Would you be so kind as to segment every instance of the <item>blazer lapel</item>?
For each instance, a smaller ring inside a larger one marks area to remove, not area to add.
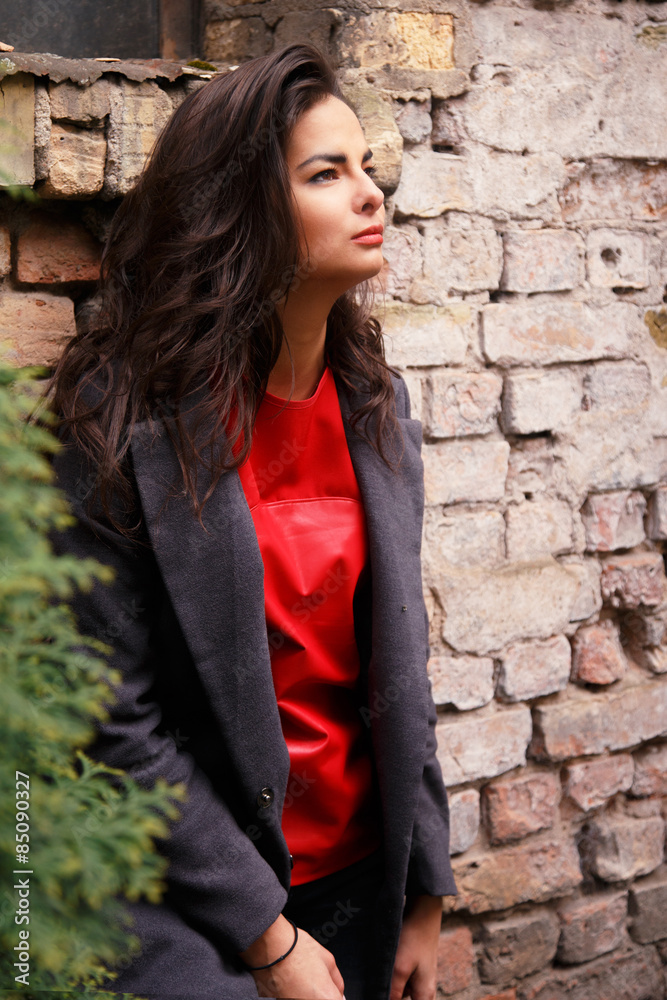
[[[423,497],[423,467],[421,457],[421,422],[399,418],[404,448],[398,468],[392,472],[368,442],[351,429],[349,418],[354,409],[364,401],[360,396],[351,395],[338,383],[342,415],[351,458],[362,496],[367,521],[372,577],[372,652],[369,668],[368,704],[363,715],[371,731],[385,819],[385,846],[406,864],[405,841],[410,840],[412,823],[423,770],[428,710],[425,664],[428,653],[428,634],[423,600],[420,561]]]
[[[279,820],[289,772],[289,756],[283,736],[273,685],[264,611],[263,566],[252,518],[237,473],[223,474],[203,510],[203,530],[183,490],[167,498],[181,478],[177,458],[165,426],[159,420],[152,431],[147,422],[137,425],[132,441],[132,456],[150,538],[175,611],[224,738],[250,808],[256,808],[255,796],[263,785],[274,789]],[[200,467],[199,495],[204,496],[211,479]]]

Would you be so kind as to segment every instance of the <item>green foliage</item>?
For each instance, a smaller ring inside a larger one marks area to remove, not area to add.
[[[52,484],[52,471],[45,454],[60,446],[47,427],[48,413],[42,413],[41,424],[28,419],[37,407],[36,369],[15,370],[0,360],[0,741],[3,761],[0,773],[0,987],[6,996],[73,997],[68,990],[81,984],[100,1000],[117,995],[95,991],[111,966],[130,956],[139,944],[122,921],[122,899],[158,901],[163,890],[166,861],[155,850],[152,838],[168,836],[167,820],[179,817],[175,802],[186,794],[183,786],[160,782],[147,791],[122,772],[91,761],[81,750],[94,738],[94,720],[106,718],[105,704],[114,701],[110,686],[121,678],[105,662],[110,648],[97,640],[79,635],[70,609],[63,602],[76,588],[89,589],[96,580],[111,582],[112,571],[92,560],[54,555],[46,533],[72,522],[65,498]],[[29,776],[28,840],[17,844],[17,771]],[[15,982],[19,929],[29,930],[29,986]],[[16,924],[19,895],[15,882],[29,878],[29,923]]]

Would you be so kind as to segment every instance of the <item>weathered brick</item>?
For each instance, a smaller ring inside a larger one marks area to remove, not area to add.
[[[51,129],[48,159],[48,176],[39,193],[48,198],[87,198],[100,192],[103,187],[107,145],[104,133],[71,125],[65,125],[54,123]]]
[[[453,994],[467,988],[472,982],[474,957],[471,930],[464,926],[449,930],[445,930],[440,933],[437,956],[437,980],[439,989],[447,995]]]
[[[501,649],[509,643],[528,638],[546,639],[567,629],[573,604],[579,589],[579,581],[576,575],[552,559],[513,564],[494,570],[468,568],[444,567],[433,585],[446,612],[442,633],[443,639],[456,651],[485,654]]]
[[[631,794],[636,797],[659,796],[667,796],[667,742],[641,749],[634,756],[634,776],[631,789]]]
[[[631,951],[621,950],[598,958],[584,965],[568,969],[550,969],[536,976],[532,981],[521,984],[518,991],[518,1000],[664,1000],[664,980],[659,958],[654,948],[645,947]]]
[[[433,699],[437,705],[452,705],[462,712],[484,706],[493,699],[494,689],[493,673],[494,669],[493,660],[489,658],[466,656],[455,657],[443,655],[433,657],[429,660],[428,669],[432,684]]]
[[[477,857],[460,859],[453,862],[454,875],[459,893],[458,897],[446,897],[445,910],[467,910],[474,914],[505,909],[523,902],[540,902],[566,895],[581,883],[582,878],[577,851],[570,841],[559,842],[548,834],[515,846],[497,848]]]
[[[468,336],[476,319],[470,306],[465,303],[457,303],[447,307],[404,305],[400,303],[387,303],[383,313],[383,326],[388,363],[401,368],[409,366],[428,365],[462,364],[465,360]]]
[[[490,440],[461,441],[451,440],[427,446],[423,449],[426,504],[448,504],[465,501],[494,501],[503,498],[509,452],[509,445],[506,441]]]
[[[625,923],[628,905],[627,893],[603,893],[590,898],[576,899],[560,906],[558,912],[561,923],[561,932],[558,944],[558,960],[565,964],[577,964],[590,961],[619,947],[626,940]]]
[[[581,375],[578,371],[564,370],[527,372],[508,374],[505,379],[502,407],[502,423],[505,430],[517,434],[530,434],[558,428],[568,424],[581,407],[582,395]]]
[[[430,113],[429,102],[411,100],[402,104],[396,114],[397,125],[405,141],[412,143],[420,143],[429,138],[432,130],[432,121]]]
[[[630,929],[630,934],[635,941],[644,944],[667,938],[667,873],[664,866],[651,875],[635,883],[630,890],[629,911],[632,918]]]
[[[613,683],[625,675],[627,668],[627,661],[619,639],[618,628],[612,620],[606,620],[598,624],[586,626],[579,629],[573,638],[572,679],[579,682],[603,685]]]
[[[614,607],[635,608],[641,605],[654,606],[662,603],[664,593],[665,577],[662,555],[657,552],[640,552],[608,557],[603,562],[601,578],[601,590],[603,599]]]
[[[378,278],[381,288],[389,296],[409,300],[412,283],[421,276],[423,263],[422,259],[420,234],[416,227],[411,225],[393,226],[387,225],[384,232],[383,251],[384,267]],[[463,349],[458,363],[462,362],[465,356],[465,341],[462,341]],[[385,303],[385,310],[392,308],[392,303]],[[428,310],[432,314],[434,310]]]
[[[505,561],[505,523],[501,513],[497,511],[462,511],[448,507],[442,515],[438,508],[427,508],[425,520],[423,552],[423,572],[428,581],[437,580],[445,563],[454,566],[497,566]]]
[[[10,349],[9,359],[19,365],[38,365],[52,362],[60,351],[66,338],[75,333],[74,304],[70,298],[45,292],[19,292],[4,290],[0,294],[0,340],[8,342]]]
[[[586,535],[586,547],[588,551],[612,551],[624,548],[630,548],[640,544],[644,539],[643,515],[646,509],[646,501],[641,493],[634,491],[615,491],[613,492],[590,495],[581,510],[581,515]]]
[[[602,598],[600,588],[600,579],[601,569],[597,559],[586,559],[581,562],[572,561],[566,562],[570,572],[576,575],[579,582],[579,589],[569,619],[574,622],[589,618],[602,608]]]
[[[659,674],[667,672],[667,607],[663,606],[651,613],[646,609],[627,612],[621,617],[621,636],[629,659],[643,667]]]
[[[543,640],[525,641],[510,644],[499,655],[500,669],[498,679],[498,692],[503,699],[510,701],[521,701],[543,696],[567,688],[571,666],[571,651],[568,639],[563,634]]]
[[[446,304],[449,294],[498,289],[502,266],[502,243],[499,235],[493,230],[470,230],[440,229],[431,224],[426,232],[423,244],[423,277],[420,283],[420,295],[428,301],[442,305]]]
[[[4,226],[0,226],[0,277],[9,274],[11,269],[10,246],[10,233],[8,228]]]
[[[662,540],[667,539],[667,486],[661,486],[650,495],[648,507],[648,518],[647,531],[650,538],[656,540]]]
[[[594,229],[587,235],[587,270],[589,283],[595,287],[612,288],[617,286],[629,288],[645,288],[649,284],[648,261],[649,252],[648,237],[641,233],[631,233],[608,229]]]
[[[309,10],[306,18],[301,10],[285,10],[275,26],[273,34],[274,38],[273,48],[277,51],[293,43],[309,43],[314,45],[324,52],[328,51],[333,55],[333,48],[331,41],[340,15],[338,11],[333,8],[314,7]],[[245,4],[246,0],[241,0],[241,4]],[[252,0],[253,3],[261,0]]]
[[[10,129],[3,129],[2,169],[3,169],[2,185],[12,184],[32,186],[35,181],[34,156],[35,121],[35,94],[34,77],[27,73],[17,73],[12,75],[4,75],[0,85],[0,120]],[[7,138],[5,133],[11,129],[11,143]]]
[[[525,977],[549,964],[556,954],[559,935],[559,923],[555,915],[542,907],[528,913],[511,916],[504,920],[485,921],[481,926],[480,937],[481,946],[479,960],[480,977],[483,983],[508,984],[512,979]]]
[[[403,377],[407,388],[410,401],[410,409],[411,417],[421,421],[422,417],[423,403],[422,383],[419,374],[409,370],[403,373]]]
[[[341,31],[338,39],[339,51],[343,64],[365,67],[382,67],[389,63],[393,68],[434,69],[454,69],[453,38],[453,19],[451,14],[440,14],[425,12],[408,12],[376,11],[351,17]]]
[[[574,162],[566,165],[567,180],[559,197],[565,221],[577,221],[606,219],[633,219],[654,221],[667,217],[667,168],[663,163],[649,164],[623,159],[603,159],[590,162]]]
[[[110,113],[109,90],[111,86],[109,79],[101,78],[89,85],[82,86],[66,80],[59,83],[49,82],[49,94],[51,109],[51,117],[56,120],[93,127],[103,125],[105,117]]]
[[[59,216],[42,213],[34,218],[18,238],[17,267],[17,280],[24,282],[45,283],[49,284],[68,281],[93,281],[99,278],[102,247],[87,229],[73,221]]]
[[[587,493],[608,490],[628,489],[655,484],[663,473],[662,445],[649,430],[646,411],[637,410],[634,414],[610,409],[606,412],[601,408],[582,414],[571,427],[558,436],[555,449],[561,467],[567,471],[568,490],[582,497]]]
[[[500,396],[502,388],[502,378],[490,372],[468,373],[448,371],[429,376],[425,426],[426,432],[433,437],[444,438],[486,433],[497,429],[497,418],[500,408]]]
[[[556,469],[554,457],[554,444],[550,438],[540,437],[517,438],[512,443],[508,471],[507,485],[513,496],[522,500],[531,494],[542,494],[550,490],[555,484]]]
[[[619,357],[630,351],[630,333],[636,325],[635,308],[625,302],[594,309],[582,302],[514,304],[496,303],[485,306],[482,312],[483,351],[489,361],[504,367],[520,364],[536,365]]]
[[[583,755],[601,754],[608,750],[623,749],[653,738],[667,732],[667,678],[658,678],[646,682],[598,694],[592,694],[586,691],[571,693],[570,697],[536,706],[533,711],[535,733],[530,753],[538,759],[560,761]]]
[[[650,816],[641,818],[600,815],[589,823],[580,842],[580,851],[583,865],[596,877],[608,883],[622,882],[651,873],[663,862],[665,838],[665,823],[660,816]]]
[[[555,291],[575,288],[583,283],[585,275],[583,260],[584,244],[578,234],[564,230],[546,230],[528,231],[506,232],[503,237],[504,253],[504,264],[500,287],[508,291],[523,292]]]
[[[204,59],[236,64],[241,52],[245,58],[258,57],[267,53],[271,45],[271,33],[260,16],[219,21],[207,21],[204,40]]]
[[[568,765],[565,771],[564,793],[581,809],[585,812],[603,805],[616,793],[629,790],[633,780],[634,767],[632,756],[628,754],[617,754],[612,756],[590,761]]]
[[[507,558],[515,562],[526,561],[564,553],[572,549],[573,541],[572,513],[569,504],[561,500],[537,499],[528,502],[509,506],[506,513],[506,536]]]
[[[555,220],[561,215],[556,195],[566,177],[561,158],[552,153],[518,157],[478,147],[466,150],[466,156],[420,149],[405,153],[400,184],[395,195],[395,207],[398,219],[408,217],[433,218],[450,211],[471,212],[503,219],[518,218]]]
[[[558,31],[542,9],[529,8],[517,25],[513,8],[485,6],[475,18],[477,60],[487,72],[478,76],[478,82],[461,109],[471,137],[492,147],[515,151],[551,149],[570,161],[606,157],[664,158],[667,154],[667,140],[651,127],[654,101],[667,102],[667,82],[662,79],[655,86],[655,53],[637,31],[637,40],[613,20],[558,17]]]
[[[376,87],[358,81],[341,85],[344,97],[350,103],[358,118],[365,135],[366,140],[373,151],[376,171],[375,181],[387,195],[395,190],[400,180],[402,166],[403,140],[395,121],[391,104]]]
[[[450,842],[449,849],[450,855],[460,854],[470,848],[477,838],[480,820],[480,795],[476,789],[471,788],[452,793],[449,797],[450,823]]]
[[[524,706],[515,706],[503,711],[493,711],[486,709],[462,716],[449,712],[439,717],[436,729],[438,744],[437,755],[441,765],[446,785],[452,786],[481,778],[493,777],[524,764],[526,759],[526,749],[531,739],[531,719],[529,709]]]
[[[499,993],[489,994],[484,994],[482,1000],[517,1000],[516,990],[513,988],[505,990]]]
[[[607,420],[609,412],[619,412],[626,416],[644,411],[648,403],[651,390],[651,376],[647,365],[628,361],[600,361],[587,371],[584,380],[585,402],[594,417],[597,410]]]
[[[399,220],[414,216],[421,218],[431,218],[436,217],[449,210],[472,211],[474,207],[472,192],[461,189],[465,182],[464,173],[464,162],[462,157],[422,150],[417,151],[407,150],[403,158],[401,180],[395,195],[396,216]]]
[[[560,796],[560,785],[556,775],[542,771],[513,779],[505,779],[485,786],[482,792],[482,801],[484,821],[491,843],[496,845],[519,839],[543,829],[551,828],[557,819]]]
[[[105,197],[113,197],[127,193],[138,178],[153,147],[163,127],[171,116],[173,109],[169,95],[153,81],[137,82],[124,78],[110,92],[110,112],[107,130],[107,141],[108,145],[104,191]]]

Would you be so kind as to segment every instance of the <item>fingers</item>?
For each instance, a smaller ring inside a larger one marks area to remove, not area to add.
[[[408,979],[403,988],[403,992],[399,995],[402,1000],[409,998],[412,1000],[435,1000],[437,986],[436,979],[430,975],[420,975],[419,970],[415,970],[413,976]]]
[[[403,1000],[405,987],[408,979],[407,975],[402,973],[395,968],[393,973],[391,982],[389,1000]]]
[[[325,955],[325,962],[330,973],[332,981],[338,990],[339,990],[342,998],[344,994],[344,981],[339,969],[338,968],[333,955],[328,949],[323,948]]]

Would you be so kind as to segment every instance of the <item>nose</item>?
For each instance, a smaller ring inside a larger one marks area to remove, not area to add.
[[[376,213],[383,203],[384,199],[384,194],[374,181],[364,170],[360,182],[358,204],[360,211],[372,213]]]

